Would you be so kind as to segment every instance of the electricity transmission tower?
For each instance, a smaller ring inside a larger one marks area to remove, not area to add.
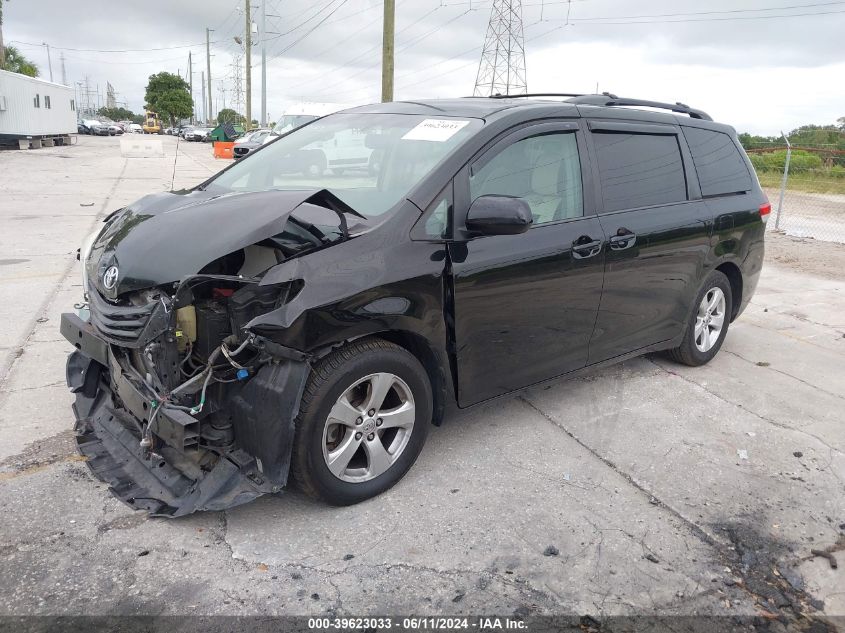
[[[243,106],[244,98],[242,72],[242,59],[240,55],[236,54],[233,61],[233,99],[235,111],[239,113],[243,112]]]
[[[521,0],[493,0],[492,7],[474,91],[474,96],[488,96],[498,94],[523,94],[527,92]]]

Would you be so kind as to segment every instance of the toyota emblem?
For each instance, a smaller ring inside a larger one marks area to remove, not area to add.
[[[104,272],[102,280],[104,288],[108,290],[112,290],[116,285],[118,279],[119,273],[119,269],[115,266],[111,266]]]

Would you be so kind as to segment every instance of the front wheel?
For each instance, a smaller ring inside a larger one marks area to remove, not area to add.
[[[681,345],[669,351],[669,355],[676,361],[691,366],[699,366],[707,363],[718,353],[728,331],[733,300],[730,282],[724,274],[718,271],[713,271],[707,277],[695,300],[694,308]]]
[[[305,390],[297,419],[292,464],[293,478],[306,493],[335,505],[348,505],[360,502],[384,492],[400,480],[412,466],[423,447],[432,418],[432,389],[426,372],[418,360],[406,350],[389,342],[373,338],[359,340],[326,356],[314,367]]]

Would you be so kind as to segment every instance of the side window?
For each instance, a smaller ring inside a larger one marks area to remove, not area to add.
[[[677,137],[672,135],[639,134],[595,131],[592,136],[598,165],[605,213],[614,211],[683,201],[687,200],[686,178]]]
[[[702,196],[709,197],[749,191],[752,187],[752,180],[746,164],[732,138],[724,133],[692,127],[683,127],[684,134],[688,142],[699,179]]]
[[[36,108],[40,108],[40,95],[38,94],[36,94],[34,98],[34,107]]]
[[[45,95],[45,99],[44,100],[45,104],[45,108],[50,109],[51,107],[51,105],[50,96]]]
[[[449,235],[450,220],[452,204],[452,187],[451,182],[438,196],[413,227],[411,233],[411,238],[417,240],[432,240],[447,239]]]
[[[471,201],[483,195],[505,195],[523,198],[530,205],[535,225],[583,216],[583,203],[581,169],[575,133],[544,134],[520,140],[506,147],[473,173],[470,178]]]

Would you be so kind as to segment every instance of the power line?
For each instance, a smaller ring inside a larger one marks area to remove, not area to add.
[[[204,46],[205,42],[197,44],[188,44],[165,47],[130,49],[95,49],[77,48],[53,46],[51,47],[57,50],[80,52],[110,53],[152,52],[157,51],[172,50]],[[22,41],[13,40],[9,42],[31,46],[41,46],[41,45]]]
[[[327,71],[317,78],[311,79],[289,86],[289,88],[294,88],[298,87],[319,81],[323,81],[326,75],[335,73],[348,67],[358,60],[381,47],[381,41],[379,43],[353,58],[349,59],[343,64]],[[379,66],[380,60],[375,63],[366,65],[359,70],[338,80],[346,82],[366,72]],[[437,6],[396,33],[397,36],[405,32],[441,8],[441,6]],[[447,18],[436,30],[440,30],[444,25],[453,23],[470,12],[465,11],[459,15]],[[401,52],[409,48],[419,40],[418,36],[413,38],[399,46],[396,52]],[[338,93],[342,94],[353,92],[358,89],[354,89]],[[399,75],[396,78],[398,79],[406,75]],[[481,48],[477,47],[472,49],[474,51]]]
[[[776,11],[819,7],[845,4],[844,0],[835,1],[773,7],[763,7],[755,8],[693,12],[635,15],[627,16],[591,17],[571,20],[581,22],[599,20],[622,20],[648,18],[687,17],[727,14]],[[746,16],[749,18],[755,18],[778,17],[780,16]],[[815,13],[799,15],[815,15]]]
[[[338,10],[346,4],[350,0],[340,0],[340,3],[329,13],[321,20],[307,31],[300,37],[284,48],[277,54],[270,59],[271,61],[279,57],[291,49],[306,38],[318,28],[330,17]]]

